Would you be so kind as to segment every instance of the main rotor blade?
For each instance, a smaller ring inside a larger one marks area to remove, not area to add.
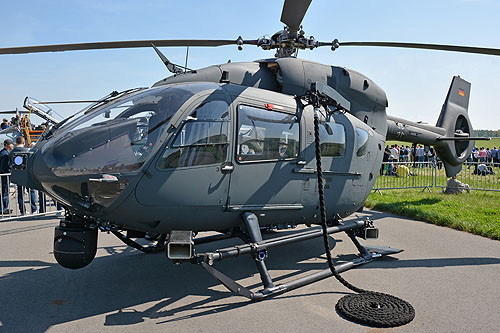
[[[176,47],[189,46],[214,47],[228,45],[236,45],[238,40],[138,40],[136,41],[125,41],[103,42],[65,44],[49,45],[31,46],[4,48],[0,48],[0,54],[20,54],[44,52],[55,52],[79,50],[107,49],[126,48],[133,48],[146,47],[150,48],[152,43],[160,48],[165,46]],[[251,40],[249,41],[243,41],[244,44],[256,44],[256,41]]]
[[[390,47],[420,49],[438,50],[479,54],[500,56],[500,49],[490,48],[475,47],[465,46],[449,45],[433,44],[411,43],[391,42],[339,42],[339,46],[367,46]],[[332,45],[332,43],[320,43],[320,46],[327,45]]]
[[[285,0],[284,5],[282,10],[281,21],[289,27],[292,34],[297,32],[304,17],[312,0]]]

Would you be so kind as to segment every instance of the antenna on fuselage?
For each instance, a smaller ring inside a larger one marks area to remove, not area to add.
[[[186,51],[186,56],[185,60],[184,73],[186,73],[187,69],[188,62],[189,50],[189,46],[188,44]]]
[[[162,61],[170,72],[176,74],[180,74],[184,73],[188,70],[191,70],[187,68],[187,54],[186,57],[186,67],[180,66],[173,63],[169,61],[167,57],[152,43],[151,44],[151,45],[154,49]]]

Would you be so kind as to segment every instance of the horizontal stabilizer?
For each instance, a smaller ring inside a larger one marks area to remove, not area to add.
[[[474,137],[462,136],[459,136],[455,137],[439,137],[435,140],[440,141],[470,141],[472,140],[477,141],[477,140],[488,141],[492,139],[488,137]]]

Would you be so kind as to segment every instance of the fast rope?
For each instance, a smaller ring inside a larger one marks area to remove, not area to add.
[[[321,221],[324,245],[329,267],[333,275],[340,282],[349,289],[357,293],[344,296],[340,299],[336,305],[336,310],[352,321],[375,327],[394,327],[403,325],[409,323],[414,319],[415,313],[414,308],[407,302],[394,296],[382,293],[365,290],[357,287],[345,280],[335,269],[331,255],[327,231],[327,224],[324,194],[319,130],[319,110],[315,107],[314,120],[315,142],[316,161],[318,178],[318,188],[320,205]]]

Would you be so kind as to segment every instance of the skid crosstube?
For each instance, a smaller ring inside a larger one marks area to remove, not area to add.
[[[249,213],[243,217],[252,242],[253,243],[249,243],[205,253],[199,253],[195,255],[193,262],[199,264],[211,275],[223,284],[227,289],[236,294],[247,298],[254,301],[258,301],[268,297],[274,296],[327,278],[333,275],[329,268],[283,284],[275,285],[268,273],[264,261],[267,256],[267,249],[283,245],[321,237],[322,233],[322,229],[308,230],[300,233],[278,237],[266,240],[261,239],[260,230],[256,236],[257,230],[254,220],[255,215]],[[367,227],[372,222],[367,220],[344,223],[327,228],[327,233],[330,234],[341,232],[346,232],[357,248],[360,252],[358,258],[341,264],[335,265],[335,269],[339,274],[355,267],[369,262],[384,255],[395,254],[401,252],[402,250],[387,247],[363,246],[359,243],[354,235],[356,231]],[[217,261],[238,256],[248,254],[253,256],[260,274],[264,289],[260,291],[253,292],[238,283],[212,266]]]

